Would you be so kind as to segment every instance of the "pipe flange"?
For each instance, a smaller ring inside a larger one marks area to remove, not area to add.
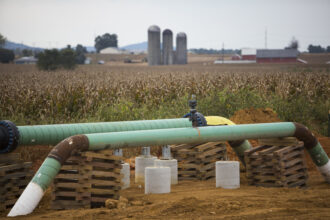
[[[193,124],[196,124],[198,127],[207,126],[207,122],[203,114],[202,114],[198,112],[194,113],[196,117],[196,121],[197,122],[193,121]],[[183,118],[189,118],[191,117],[191,113],[188,113],[184,115]]]
[[[15,150],[18,145],[19,141],[19,133],[18,129],[14,123],[10,121],[6,120],[2,120],[4,121],[0,121],[0,131],[2,134],[1,133],[0,146],[0,154],[3,153],[8,153],[14,150]]]

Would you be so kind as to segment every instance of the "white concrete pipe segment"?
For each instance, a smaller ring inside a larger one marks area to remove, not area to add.
[[[168,167],[146,167],[145,172],[145,194],[157,194],[170,193],[171,189],[171,169]]]
[[[122,165],[121,174],[123,175],[121,180],[122,184],[122,185],[121,189],[125,189],[130,187],[130,167],[129,163],[123,163]]]
[[[153,167],[154,165],[154,161],[158,158],[154,156],[140,156],[135,158],[135,183],[137,183],[144,184],[145,178],[145,168],[148,167]]]
[[[215,165],[216,171],[216,188],[220,187],[226,189],[235,189],[240,187],[240,179],[239,162],[237,161],[217,161]]]
[[[178,163],[176,159],[167,160],[163,160],[157,159],[154,162],[154,166],[157,167],[169,167],[171,170],[171,184],[178,184]]]

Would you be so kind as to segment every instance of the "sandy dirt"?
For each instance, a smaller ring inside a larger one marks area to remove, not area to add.
[[[306,155],[310,178],[306,189],[290,188],[269,188],[250,186],[247,183],[244,172],[241,172],[241,188],[233,190],[227,190],[219,188],[215,188],[215,180],[201,181],[180,181],[178,185],[172,186],[171,194],[151,195],[145,195],[143,186],[132,184],[131,188],[121,191],[122,201],[129,200],[119,208],[110,209],[106,208],[55,211],[50,209],[51,189],[48,189],[43,199],[34,212],[30,215],[17,218],[18,219],[258,219],[330,219],[330,185],[326,183],[323,178],[318,172],[308,155]],[[237,124],[244,123],[251,123],[274,122],[280,121],[275,112],[270,109],[245,109],[235,113],[231,119]],[[38,146],[33,148],[25,147],[16,150],[21,153],[24,160],[34,161],[34,170],[38,168],[51,147]],[[330,157],[330,138],[317,135],[318,139]],[[228,146],[229,159],[238,160],[232,151]],[[256,140],[250,140],[253,146],[259,145]],[[0,215],[0,219],[5,219],[6,213],[2,212]],[[134,173],[132,170],[131,177],[131,183],[134,182]],[[30,153],[32,149],[35,153]]]
[[[17,218],[18,219],[285,219],[330,219],[330,205],[329,201],[330,193],[330,187],[317,172],[310,173],[309,187],[306,189],[268,188],[249,186],[247,184],[244,173],[241,173],[241,188],[233,190],[227,190],[219,188],[215,188],[215,180],[203,181],[182,181],[177,185],[173,186],[170,194],[149,195],[145,195],[143,187],[135,185],[126,190],[122,190],[121,195],[129,200],[126,207],[111,209],[104,208],[55,211],[49,209],[50,193],[49,189],[40,205],[31,215]]]

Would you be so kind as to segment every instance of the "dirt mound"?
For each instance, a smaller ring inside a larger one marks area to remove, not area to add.
[[[242,124],[261,123],[278,122],[282,121],[278,118],[277,112],[276,114],[272,109],[268,108],[262,109],[264,108],[256,108],[258,109],[253,108],[249,108],[247,109],[243,109],[236,112],[235,111],[234,115],[229,119],[238,124]]]

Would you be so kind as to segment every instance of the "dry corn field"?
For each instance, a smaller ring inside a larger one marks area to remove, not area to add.
[[[34,124],[103,121],[109,121],[179,117],[188,111],[187,101],[190,94],[196,94],[199,102],[198,110],[206,115],[220,115],[229,117],[239,109],[253,107],[269,107],[275,110],[282,120],[302,122],[320,133],[325,134],[327,129],[330,91],[330,70],[328,66],[312,65],[313,66],[301,65],[208,65],[192,64],[184,66],[156,67],[148,67],[143,65],[131,64],[115,66],[107,65],[98,65],[80,66],[74,71],[61,70],[52,72],[40,71],[33,65],[0,65],[0,118],[12,120],[19,124]]]
[[[79,66],[75,71],[65,71],[45,72],[37,70],[34,65],[0,65],[0,119],[11,120],[19,125],[28,124],[36,124],[147,119],[180,117],[189,111],[188,100],[191,94],[196,94],[198,99],[198,110],[205,115],[220,115],[228,117],[232,116],[232,120],[238,123],[249,123],[270,122],[282,120],[301,122],[322,135],[327,133],[330,87],[330,70],[328,66],[312,65],[214,65],[194,63],[185,66],[155,67],[147,67],[142,64],[98,65]],[[329,188],[309,158],[307,162],[310,174],[308,189],[269,188],[249,186],[244,173],[240,174],[240,189],[232,190],[214,188],[214,180],[202,181],[182,181],[170,189],[172,193],[159,195],[144,195],[144,188],[133,182],[135,172],[131,172],[131,187],[120,192],[121,197],[127,200],[125,207],[113,209],[106,208],[67,210],[51,210],[52,189],[47,190],[42,201],[32,214],[22,217],[27,219],[182,219],[329,219]],[[22,146],[15,150],[26,161],[33,161],[33,170],[37,170],[52,146]],[[132,165],[133,157],[140,153],[140,148],[124,149],[124,155]],[[320,137],[319,141],[329,153],[329,138]],[[237,160],[232,150],[228,149],[229,160]],[[152,154],[160,156],[160,148],[152,147]],[[0,219],[4,219],[8,212],[0,212]],[[257,145],[256,139],[251,144]]]

